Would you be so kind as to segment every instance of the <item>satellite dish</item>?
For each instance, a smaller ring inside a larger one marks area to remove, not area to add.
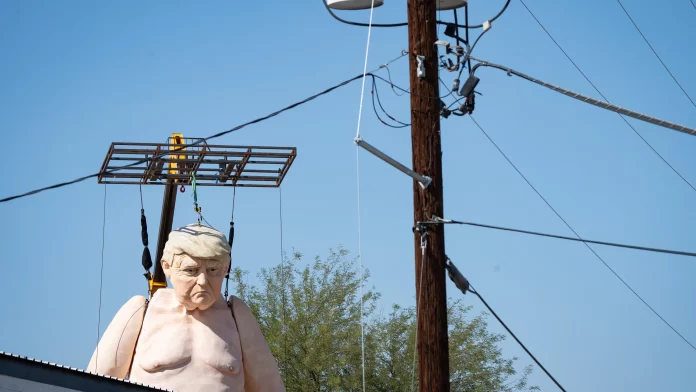
[[[449,10],[459,8],[467,5],[467,1],[465,0],[437,0],[436,8],[439,10]]]
[[[371,9],[373,2],[373,0],[327,0],[327,4],[329,8],[340,10],[354,10]],[[384,0],[374,0],[374,5],[375,8],[384,4]]]

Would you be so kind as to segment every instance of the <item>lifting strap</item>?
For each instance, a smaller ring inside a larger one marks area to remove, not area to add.
[[[237,332],[238,333],[240,349],[242,358],[241,359],[243,364],[244,355],[243,352],[243,346],[241,338],[241,334],[239,329],[234,310],[233,306],[234,296],[230,297],[228,300],[226,296],[228,306],[231,310],[231,314],[233,318]]]
[[[141,208],[141,237],[144,247],[142,255],[142,265],[146,271],[144,275],[148,281],[152,279],[152,277],[149,271],[153,264],[148,246],[149,245],[147,227],[147,223],[143,208]]]

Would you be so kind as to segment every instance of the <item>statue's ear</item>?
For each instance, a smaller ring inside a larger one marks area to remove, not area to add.
[[[170,278],[171,268],[170,264],[164,260],[161,260],[161,262],[162,268],[164,273],[167,278]]]

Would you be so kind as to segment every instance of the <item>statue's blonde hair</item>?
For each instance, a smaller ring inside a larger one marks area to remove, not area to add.
[[[167,244],[166,242],[161,261],[167,262],[172,267],[176,255],[185,254],[193,257],[206,259],[217,258],[221,256],[226,256],[225,268],[230,261],[229,257],[230,247],[224,234],[208,226],[200,225],[196,223],[180,228],[174,230],[169,234]]]

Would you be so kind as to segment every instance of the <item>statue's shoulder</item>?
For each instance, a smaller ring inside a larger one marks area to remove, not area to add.
[[[120,378],[124,378],[127,374],[142,325],[147,300],[142,296],[134,296],[123,305],[116,314],[102,336],[87,368],[88,371]]]
[[[241,322],[245,324],[251,321],[255,323],[256,319],[252,311],[248,305],[240,298],[236,296],[232,295],[228,297],[228,302],[231,306],[232,315],[235,319],[235,321],[238,325]]]
[[[260,334],[260,328],[255,315],[248,305],[240,298],[233,295],[229,297],[229,302],[232,306],[232,314],[235,319],[239,333],[242,335],[248,334],[255,335]]]
[[[121,310],[136,309],[145,306],[147,302],[145,297],[141,295],[137,295],[132,297],[121,307]]]
[[[245,314],[252,314],[251,310],[247,304],[240,298],[234,295],[230,295],[228,299],[228,303],[232,305],[233,310],[236,314],[237,311],[241,312]]]
[[[137,295],[130,298],[118,311],[114,317],[111,324],[117,325],[121,327],[135,328],[139,329],[142,323],[143,315],[147,306],[147,302],[145,297],[141,295]]]

